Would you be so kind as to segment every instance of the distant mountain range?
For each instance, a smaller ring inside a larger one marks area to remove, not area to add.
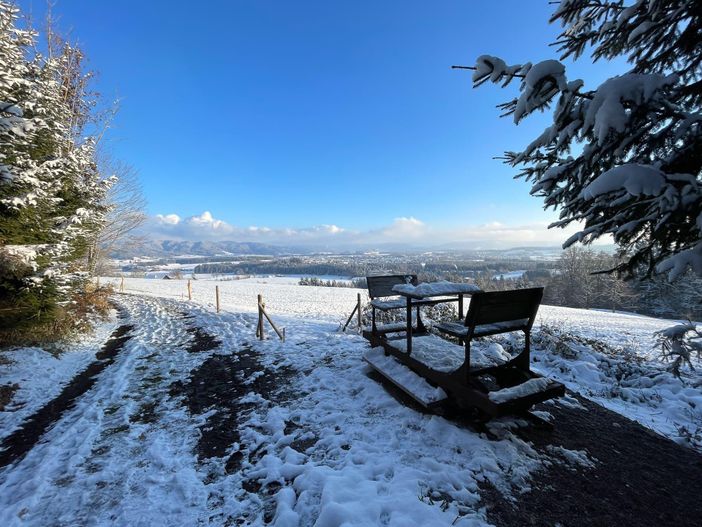
[[[111,257],[122,259],[127,259],[135,257],[160,258],[165,258],[179,256],[206,256],[210,257],[217,256],[242,255],[270,255],[274,256],[302,252],[291,248],[253,242],[215,241],[186,241],[164,240],[152,240],[136,248],[114,252]]]
[[[118,259],[129,259],[137,257],[148,258],[170,258],[187,256],[208,257],[220,257],[244,255],[268,255],[273,256],[330,253],[338,254],[377,251],[384,253],[397,253],[414,254],[426,252],[471,254],[476,256],[485,255],[499,255],[509,258],[527,258],[550,259],[557,258],[563,250],[559,246],[519,247],[504,249],[487,249],[452,246],[445,244],[438,247],[411,247],[401,244],[383,244],[375,246],[348,248],[286,246],[252,242],[220,241],[198,241],[152,240],[138,247],[115,252],[112,256]],[[597,246],[593,249],[606,252],[612,252],[615,246]]]
[[[246,255],[264,255],[277,256],[299,254],[326,253],[349,253],[365,251],[379,251],[385,253],[405,253],[440,252],[461,253],[477,255],[498,254],[510,258],[527,258],[532,257],[548,259],[557,258],[563,250],[557,246],[518,247],[502,249],[492,249],[470,248],[445,245],[438,247],[410,247],[399,244],[384,244],[372,247],[359,247],[352,249],[343,249],[327,247],[318,247],[284,246],[253,242],[219,241],[198,241],[152,240],[139,247],[115,252],[111,257],[119,259],[130,259],[135,257],[154,258],[170,258],[186,256],[215,257]],[[613,252],[614,245],[593,246],[596,251]]]

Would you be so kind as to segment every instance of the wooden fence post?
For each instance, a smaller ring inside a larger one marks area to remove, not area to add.
[[[357,302],[353,310],[349,316],[347,320],[342,329],[344,333],[356,313],[357,318],[358,328],[359,332],[362,332],[362,317],[361,308],[362,310],[361,303],[361,296],[360,292],[357,296]]]
[[[189,278],[187,283],[188,299],[191,300],[192,300],[192,292],[191,281]]]
[[[257,297],[258,301],[258,324],[257,335],[260,340],[264,340],[263,314],[263,301],[262,296],[260,293]]]
[[[281,341],[285,342],[285,328],[282,329],[282,331],[278,328],[265,310],[265,303],[263,302],[262,295],[258,294],[258,322],[257,326],[256,335],[259,339],[264,340],[265,336],[264,331],[264,317],[269,323],[275,332],[281,340]]]
[[[220,311],[220,302],[219,287],[220,286],[216,285],[216,310],[218,314]]]
[[[358,329],[359,333],[362,332],[362,324],[361,299],[361,295],[359,292],[357,295],[357,306],[358,310],[357,311]]]

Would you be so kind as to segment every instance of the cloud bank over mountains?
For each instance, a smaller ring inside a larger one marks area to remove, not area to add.
[[[343,249],[389,245],[413,247],[445,247],[485,249],[501,249],[519,246],[557,246],[579,229],[575,224],[567,229],[548,229],[548,224],[539,222],[523,225],[507,225],[497,222],[478,225],[466,225],[451,229],[433,227],[414,217],[397,217],[388,225],[366,230],[347,229],[333,224],[326,224],[302,228],[271,228],[263,226],[236,226],[214,217],[208,210],[199,215],[183,218],[176,214],[158,214],[150,218],[144,229],[147,236],[159,240],[204,241],[226,241],[253,242],[291,246],[321,247]]]

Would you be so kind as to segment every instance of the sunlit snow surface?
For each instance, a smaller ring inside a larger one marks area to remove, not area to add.
[[[137,329],[113,364],[102,372],[94,387],[79,399],[20,462],[0,470],[0,525],[228,525],[245,518],[244,525],[263,525],[266,519],[279,526],[392,525],[396,526],[485,525],[478,489],[480,482],[488,481],[508,495],[528,489],[530,476],[547,463],[580,460],[570,450],[539,452],[510,432],[508,426],[497,426],[500,438],[491,440],[444,418],[422,414],[400,403],[367,375],[369,369],[361,358],[368,345],[357,333],[339,333],[339,325],[352,312],[358,289],[299,286],[280,278],[238,281],[193,280],[193,302],[187,302],[186,280],[125,279],[127,295],[118,296]],[[614,358],[584,349],[574,360],[536,348],[534,367],[615,408],[670,433],[652,417],[684,415],[691,402],[701,402],[699,390],[672,378],[654,358],[652,332],[670,325],[668,321],[618,314],[542,307],[539,321],[579,334],[604,339],[646,358],[643,371],[656,371],[659,377],[633,376],[637,386],[610,390],[609,398],[597,392],[604,386],[615,387]],[[241,467],[229,474],[224,471],[225,457],[198,461],[195,452],[201,426],[215,407],[201,415],[191,415],[180,398],[168,394],[174,381],[187,381],[191,371],[215,354],[235,356],[248,348],[259,354],[262,364],[270,373],[292,371],[282,387],[289,396],[273,401],[252,391],[245,399],[252,405],[239,417],[240,442],[231,446],[226,457],[238,450],[243,453]],[[262,294],[271,317],[286,329],[287,342],[255,340],[256,294]],[[197,354],[185,351],[192,338],[186,326],[198,326],[221,340],[219,348]],[[156,418],[149,423],[133,419],[145,405],[151,407]],[[215,285],[220,285],[223,312],[214,314]],[[583,465],[597,461],[582,458]]]
[[[18,428],[21,422],[59,394],[65,385],[79,372],[95,360],[95,354],[117,326],[116,312],[112,311],[108,320],[97,324],[94,332],[81,340],[70,345],[58,345],[53,353],[36,347],[15,349],[3,352],[0,367],[0,385],[10,385],[15,384],[19,386],[10,403],[6,406],[5,411],[0,411],[0,440],[9,435]]]
[[[687,432],[702,434],[702,376],[686,370],[681,381],[666,371],[668,364],[661,362],[659,351],[655,346],[654,333],[673,325],[673,321],[632,314],[558,307],[542,305],[539,310],[535,327],[536,337],[542,324],[561,332],[569,333],[604,342],[615,351],[615,355],[606,355],[587,348],[581,349],[577,357],[566,358],[535,345],[532,355],[534,369],[566,384],[570,389],[580,393],[679,442],[688,443]],[[222,308],[234,312],[256,312],[256,294],[262,294],[268,310],[274,317],[290,318],[288,331],[294,331],[299,319],[343,323],[355,304],[357,292],[362,292],[363,302],[369,301],[365,291],[357,289],[298,286],[295,279],[283,277],[259,277],[236,281],[192,280],[193,301],[212,307],[215,301],[215,285],[219,285]],[[126,278],[126,290],[169,298],[187,298],[187,281],[152,280]],[[633,367],[628,356],[638,357],[641,363]],[[702,435],[692,443],[702,450]],[[112,279],[116,285],[120,279]]]

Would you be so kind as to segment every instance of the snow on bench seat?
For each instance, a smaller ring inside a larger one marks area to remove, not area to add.
[[[404,322],[398,322],[400,323],[378,324],[376,327],[376,332],[382,334],[396,332],[401,332],[406,331],[408,325]],[[369,332],[373,331],[371,326],[365,326],[364,330]]]
[[[376,308],[382,310],[388,310],[406,308],[407,300],[402,297],[397,298],[389,298],[383,299],[377,298],[370,301],[371,305]]]
[[[411,357],[424,364],[434,370],[448,373],[456,370],[462,365],[465,359],[465,351],[464,347],[450,342],[435,335],[413,336]],[[505,363],[513,358],[498,343],[474,342],[471,347],[471,369],[480,369]],[[406,353],[407,349],[407,342],[405,338],[390,341],[392,346]]]
[[[446,399],[447,396],[443,389],[432,386],[423,378],[415,373],[407,367],[396,360],[391,356],[386,355],[382,349],[377,348],[367,351],[364,355],[364,360],[386,378],[420,403],[426,407],[436,404]]]
[[[473,336],[476,337],[496,332],[507,332],[514,329],[521,329],[528,323],[528,319],[518,319],[518,320],[499,322],[489,324],[477,325],[475,328]],[[449,333],[461,336],[466,336],[468,333],[468,327],[461,323],[444,322],[437,325],[436,328],[440,330],[445,330]]]
[[[543,377],[536,377],[516,386],[506,388],[496,391],[491,392],[487,395],[491,401],[498,404],[508,402],[545,391],[553,384],[553,380]]]

